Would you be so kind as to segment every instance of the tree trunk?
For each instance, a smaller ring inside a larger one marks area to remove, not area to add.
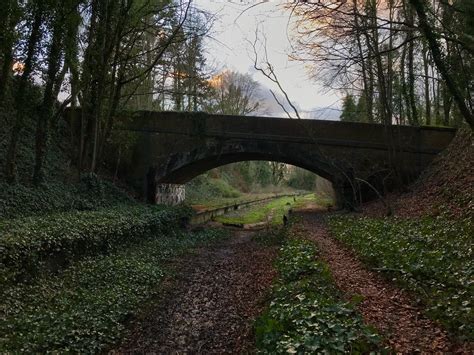
[[[0,104],[4,101],[12,74],[13,58],[13,47],[14,43],[15,27],[18,21],[17,8],[17,2],[12,0],[7,0],[3,7],[2,11],[0,11],[0,61],[1,65],[0,74]]]
[[[427,49],[426,44],[423,44],[423,52],[424,78],[425,100],[425,107],[426,125],[431,125],[431,109],[430,94],[429,73],[429,65],[428,60]]]
[[[30,34],[27,46],[27,54],[24,65],[24,72],[20,79],[18,90],[15,97],[16,98],[15,102],[17,111],[14,124],[12,128],[7,154],[5,171],[6,169],[6,179],[8,183],[14,183],[17,179],[17,149],[21,131],[23,127],[25,115],[26,97],[28,82],[33,71],[34,57],[36,53],[36,49],[40,39],[41,31],[41,26],[43,22],[43,3],[40,1],[34,11],[34,16]]]
[[[434,105],[434,120],[436,124],[440,124],[441,123],[440,112],[440,83],[439,79],[435,76],[435,70],[434,68],[431,64],[432,88],[432,94]]]
[[[35,162],[33,178],[35,185],[39,185],[44,182],[45,175],[44,170],[44,162],[47,149],[49,134],[49,127],[53,111],[53,106],[56,98],[54,90],[60,65],[62,48],[63,31],[62,27],[63,17],[58,13],[62,11],[58,9],[57,11],[51,44],[48,56],[48,66],[45,86],[42,103],[40,107],[36,130],[36,139]]]
[[[405,74],[405,62],[407,50],[407,46],[404,46],[402,50],[401,63],[400,73],[401,75],[401,86],[405,103],[406,113],[406,117],[409,124],[413,124],[413,120],[411,114],[411,108],[409,94]]]
[[[442,89],[443,95],[443,113],[444,115],[443,120],[443,124],[446,126],[450,126],[450,115],[452,104],[452,98],[448,90],[444,84],[443,87],[443,91]]]
[[[390,125],[392,122],[394,109],[393,108],[393,64],[392,60],[393,56],[392,52],[393,50],[393,0],[388,0],[389,10],[389,22],[390,20],[389,29],[389,44],[387,56],[387,78],[386,82],[387,88],[387,100],[386,104],[389,106],[390,118]]]
[[[86,132],[94,104],[95,95],[93,93],[93,83],[92,72],[97,69],[94,66],[95,57],[94,52],[94,43],[98,24],[99,0],[93,0],[91,6],[91,16],[89,30],[87,37],[87,41],[88,45],[85,51],[84,58],[82,65],[83,69],[79,87],[82,91],[82,97],[79,96],[79,92],[77,92],[78,96],[82,99],[80,103],[82,108],[80,120],[80,132],[78,158],[78,175],[80,175],[85,166],[87,146],[86,147],[87,134]],[[75,69],[75,66],[70,67]]]
[[[418,16],[419,24],[420,29],[427,41],[432,55],[433,60],[446,83],[446,85],[458,107],[458,108],[465,120],[470,126],[473,131],[474,129],[474,115],[473,113],[467,104],[462,94],[448,68],[443,57],[442,50],[435,33],[428,20],[426,7],[424,1],[425,0],[409,0],[415,9]]]
[[[356,29],[356,38],[359,54],[361,65],[362,75],[364,88],[363,93],[366,106],[366,116],[364,121],[373,122],[372,111],[372,98],[369,94],[369,79],[367,73],[367,66],[363,49],[361,38],[361,30],[359,22],[359,14],[357,6],[357,0],[353,0],[354,8],[354,21]],[[370,107],[370,113],[368,112]]]
[[[408,24],[407,36],[408,46],[408,87],[410,110],[411,110],[412,124],[418,126],[419,122],[418,112],[416,104],[415,87],[414,58],[414,18],[413,11],[408,3],[408,5],[406,8],[406,20]]]
[[[118,151],[118,155],[117,159],[114,174],[113,181],[114,185],[115,183],[118,178],[118,173],[120,165],[122,151],[121,146],[119,146]]]

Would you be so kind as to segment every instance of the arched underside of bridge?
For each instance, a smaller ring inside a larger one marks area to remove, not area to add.
[[[158,159],[155,166],[151,167],[148,173],[148,194],[150,202],[153,198],[158,184],[184,184],[195,177],[215,168],[232,163],[255,160],[266,161],[273,161],[290,164],[310,171],[332,182],[340,205],[352,203],[354,194],[350,179],[351,174],[343,165],[330,159],[324,158],[315,152],[308,152],[308,150],[287,144],[282,145],[263,142],[243,143],[234,142],[229,144],[206,146],[200,147],[187,152],[174,153],[163,159]]]

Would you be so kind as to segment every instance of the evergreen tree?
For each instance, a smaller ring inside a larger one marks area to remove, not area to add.
[[[348,94],[344,97],[342,107],[342,112],[340,117],[341,121],[348,122],[356,122],[360,121],[360,117],[358,117],[357,106],[353,95],[349,94]]]
[[[362,95],[358,99],[356,109],[356,117],[355,117],[358,122],[369,122],[368,114],[367,109],[367,102]]]

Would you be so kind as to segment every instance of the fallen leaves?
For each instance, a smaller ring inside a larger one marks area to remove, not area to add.
[[[183,264],[178,271],[178,278],[172,282],[158,307],[149,311],[147,316],[134,329],[133,334],[117,352],[195,353],[240,353],[250,351],[253,347],[253,322],[264,306],[262,301],[275,275],[272,262],[276,254],[276,248],[260,245],[251,239],[251,232],[236,232],[234,237],[212,247],[199,249],[188,260],[180,260]]]
[[[459,353],[472,351],[472,344],[465,344],[461,345],[452,343],[446,332],[439,325],[423,316],[422,311],[407,292],[400,290],[377,273],[369,270],[348,250],[330,236],[322,216],[311,212],[301,212],[302,222],[300,228],[307,236],[317,244],[321,256],[328,264],[336,284],[349,301],[355,295],[360,295],[362,299],[357,308],[366,322],[376,327],[386,338],[389,346],[397,352],[403,353],[426,352],[450,352]]]

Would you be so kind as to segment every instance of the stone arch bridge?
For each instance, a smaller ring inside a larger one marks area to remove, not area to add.
[[[397,166],[398,176],[402,176],[405,184],[413,181],[450,142],[454,136],[456,130],[448,128],[395,126],[390,129],[378,124],[352,123],[319,120],[211,115],[200,113],[154,112],[137,112],[123,119],[125,123],[122,129],[135,132],[136,137],[131,164],[124,169],[127,180],[142,187],[148,201],[152,203],[160,202],[170,194],[176,196],[176,203],[180,200],[181,185],[209,170],[230,163],[251,160],[264,160],[288,163],[311,171],[332,182],[340,205],[354,203],[354,199],[366,190],[356,188],[360,179],[370,182],[372,186],[390,185],[393,177],[389,166]]]

